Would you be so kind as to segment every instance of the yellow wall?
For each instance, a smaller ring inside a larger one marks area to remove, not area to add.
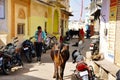
[[[60,35],[60,19],[61,15],[60,8],[59,7],[55,7],[53,11],[53,33],[52,33],[55,37],[56,35],[56,37],[59,41]]]
[[[5,13],[6,11],[5,15],[6,13],[5,19],[1,20],[0,19],[0,23],[5,23],[6,25],[4,31],[6,28],[6,34],[8,34],[7,42],[11,42],[12,38],[16,36],[17,36],[20,38],[20,42],[21,41],[29,37],[34,35],[35,31],[36,31],[38,26],[40,25],[44,31],[45,26],[45,22],[47,22],[47,32],[54,35],[58,38],[59,38],[60,28],[60,23],[61,15],[60,8],[56,6],[52,7],[54,6],[49,6],[34,0],[5,0],[6,2],[5,9],[6,7],[5,11],[6,9]],[[21,35],[18,35],[17,32],[17,24],[20,23],[25,23],[25,34]],[[20,9],[22,9],[24,13],[24,18],[22,18],[18,16],[20,12]]]
[[[24,22],[26,26],[25,27],[26,32],[25,30],[26,33],[24,34],[27,35],[27,27],[29,26],[28,23],[27,18],[28,20],[29,14],[30,0],[21,0],[23,1],[19,0],[5,0],[5,20],[6,26],[4,26],[4,31],[6,35],[7,33],[6,43],[11,42],[13,38],[14,37],[18,36],[18,37],[22,35],[17,35],[17,23],[19,23]],[[19,12],[19,8],[22,8],[25,13],[25,19],[20,19],[18,16]],[[2,21],[1,19],[0,21]]]
[[[46,17],[45,13],[48,13],[48,10],[47,6],[45,6],[45,5],[34,2],[34,0],[31,2],[31,17],[29,18],[30,22],[29,25],[30,23],[30,34],[31,36],[34,35],[35,31],[36,31],[38,26],[41,26],[43,31],[44,31],[45,27],[45,22],[48,22],[47,18],[48,14],[47,15]]]
[[[57,10],[54,11],[54,16],[53,29],[53,33],[55,34],[59,34],[59,14]]]
[[[48,16],[48,21],[47,32],[51,34],[52,34],[53,30],[53,26],[52,28],[53,23],[51,22],[53,22],[52,13],[52,7],[49,7],[48,10],[49,15]]]

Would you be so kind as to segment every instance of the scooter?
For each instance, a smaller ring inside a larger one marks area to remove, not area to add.
[[[15,39],[14,37],[13,43],[8,43],[4,48],[3,46],[3,50],[0,51],[0,68],[3,73],[8,75],[9,74],[11,73],[11,69],[14,67],[19,66],[23,66],[23,65],[20,54],[17,50],[16,52],[16,45],[14,45],[18,42],[17,38],[18,40],[17,36]]]
[[[34,45],[31,40],[31,39],[35,38],[33,37],[35,36],[31,37],[30,38],[25,40],[22,44],[22,54],[23,52],[26,58],[27,62],[30,62],[28,63],[32,62],[32,57],[33,59],[36,55],[36,53]]]

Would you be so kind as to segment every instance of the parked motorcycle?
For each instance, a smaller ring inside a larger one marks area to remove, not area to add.
[[[42,51],[44,53],[46,53],[47,50],[52,48],[55,43],[57,42],[57,38],[54,36],[47,36],[47,37],[44,42],[43,44]]]
[[[92,53],[90,54],[93,55],[99,52],[99,38],[96,39],[93,39],[90,44],[90,47],[89,48]]]
[[[76,49],[72,54],[73,59],[76,59],[72,61],[74,62],[72,63],[77,63],[76,68],[74,71],[73,76],[72,74],[71,80],[95,80],[95,76],[94,71],[92,66],[88,66],[84,60],[83,54],[82,56],[78,51],[77,53]]]
[[[35,36],[31,37],[30,38],[25,40],[22,44],[22,54],[23,52],[26,58],[27,62],[32,62],[32,57],[33,59],[36,55],[36,53],[34,45],[32,41],[31,41],[34,37]]]
[[[3,49],[2,51],[3,47],[2,45],[0,48],[0,66],[2,66],[3,62]]]
[[[81,50],[84,48],[80,46],[82,45],[82,43],[80,40],[79,44],[79,48],[81,48],[78,50],[74,50],[72,53],[72,57],[73,63],[77,63],[76,68],[74,71],[73,76],[72,74],[71,80],[94,80],[95,79],[95,75],[93,69],[93,67],[91,66],[89,66],[86,64],[84,56],[81,54]]]
[[[14,67],[19,66],[23,66],[23,65],[20,54],[17,50],[16,52],[16,47],[15,43],[19,41],[17,39],[19,38],[14,38],[13,43],[8,43],[4,48],[3,46],[3,50],[0,51],[0,67],[1,71],[5,74],[10,74],[11,73],[11,69]]]
[[[0,70],[5,74],[10,74],[11,71],[10,60],[9,56],[5,55],[4,52],[5,51],[3,51],[1,49],[0,54]],[[0,48],[2,49],[4,47]],[[7,59],[8,59],[8,60],[7,61]]]
[[[50,43],[51,40],[50,37],[47,37],[43,43],[42,50],[43,53],[46,53],[47,50],[51,48]]]

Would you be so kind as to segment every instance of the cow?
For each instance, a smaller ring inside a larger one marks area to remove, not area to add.
[[[64,70],[66,62],[69,58],[70,54],[69,53],[69,45],[63,44],[62,43],[59,47],[59,44],[55,44],[51,50],[51,54],[50,55],[54,63],[54,73],[53,78],[56,78],[56,80],[63,80]]]
[[[79,30],[69,30],[69,32],[68,32],[70,37],[73,38],[73,36],[78,36],[79,38]]]

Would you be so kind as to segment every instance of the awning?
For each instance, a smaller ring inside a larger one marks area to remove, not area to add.
[[[61,9],[62,12],[70,16],[74,16],[73,15],[71,12]]]

